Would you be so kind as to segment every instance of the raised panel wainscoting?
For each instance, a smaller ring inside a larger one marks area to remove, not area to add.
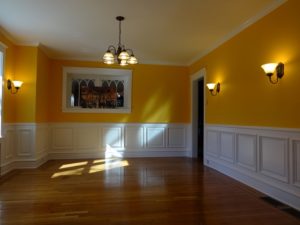
[[[87,158],[104,157],[108,154],[116,154],[116,156],[125,157],[174,157],[187,156],[188,148],[186,144],[188,124],[116,124],[96,123],[92,124],[86,123],[58,123],[58,124],[50,124],[51,136],[50,140],[51,146],[49,153],[49,158],[53,159],[74,158]]]
[[[254,188],[268,195],[300,210],[300,130],[294,129],[287,129],[263,127],[230,126],[228,125],[213,125],[207,124],[205,135],[205,146],[204,161],[205,165],[209,166]]]
[[[1,147],[1,174],[4,174],[14,169],[25,168],[35,168],[50,159],[100,158],[113,156],[122,157],[184,157],[189,155],[188,151],[190,148],[187,144],[187,133],[189,126],[188,124],[156,124],[98,123],[51,123],[47,124],[25,123],[19,124],[4,124],[4,136]]]
[[[1,175],[5,174],[15,169],[24,168],[35,168],[42,164],[48,160],[48,139],[49,134],[48,132],[49,128],[48,124],[21,123],[15,124],[4,124],[3,129],[3,135],[1,147]]]

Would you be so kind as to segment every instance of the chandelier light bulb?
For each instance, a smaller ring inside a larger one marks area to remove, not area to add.
[[[104,60],[113,60],[114,58],[114,56],[109,50],[104,54],[103,59]]]
[[[125,66],[128,65],[127,60],[123,60],[125,59],[121,60],[120,64],[121,66]]]
[[[127,51],[123,50],[119,55],[118,58],[121,60],[128,60],[129,59],[129,55]]]
[[[137,64],[138,62],[135,56],[133,55],[132,54],[128,60],[128,63],[131,64]]]
[[[108,60],[104,60],[104,63],[107,64],[114,64],[114,59],[110,59]]]

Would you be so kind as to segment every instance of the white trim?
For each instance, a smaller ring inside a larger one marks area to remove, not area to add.
[[[1,171],[0,169],[1,174],[0,174],[1,176],[6,174],[14,170],[19,169],[32,169],[37,168],[49,160],[48,155],[46,154],[37,159],[31,160],[17,160],[6,163],[1,165]]]
[[[259,13],[242,24],[238,27],[234,29],[230,32],[217,41],[212,45],[210,46],[195,57],[189,62],[185,65],[191,66],[194,63],[201,59],[203,57],[210,53],[235,36],[247,28],[261,19],[280,6],[288,0],[276,0],[270,5]]]
[[[5,73],[4,75],[5,70],[6,58],[6,50],[7,46],[1,42],[0,43],[0,51],[3,55],[3,59],[0,63],[2,65],[0,69],[1,86],[0,89],[0,117],[1,115],[0,122],[0,137],[3,137],[3,114],[4,96],[4,90],[6,82],[4,79],[5,79]],[[0,153],[1,155],[1,151]]]

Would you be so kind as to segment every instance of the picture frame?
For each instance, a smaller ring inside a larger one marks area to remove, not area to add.
[[[131,113],[131,94],[132,70],[124,69],[96,68],[74,67],[63,67],[63,81],[62,104],[62,111],[72,113]]]

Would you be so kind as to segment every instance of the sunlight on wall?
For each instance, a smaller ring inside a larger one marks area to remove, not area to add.
[[[108,144],[106,144],[105,158],[107,159],[112,158],[121,158],[123,157],[123,153],[118,152],[117,150],[113,148]]]

